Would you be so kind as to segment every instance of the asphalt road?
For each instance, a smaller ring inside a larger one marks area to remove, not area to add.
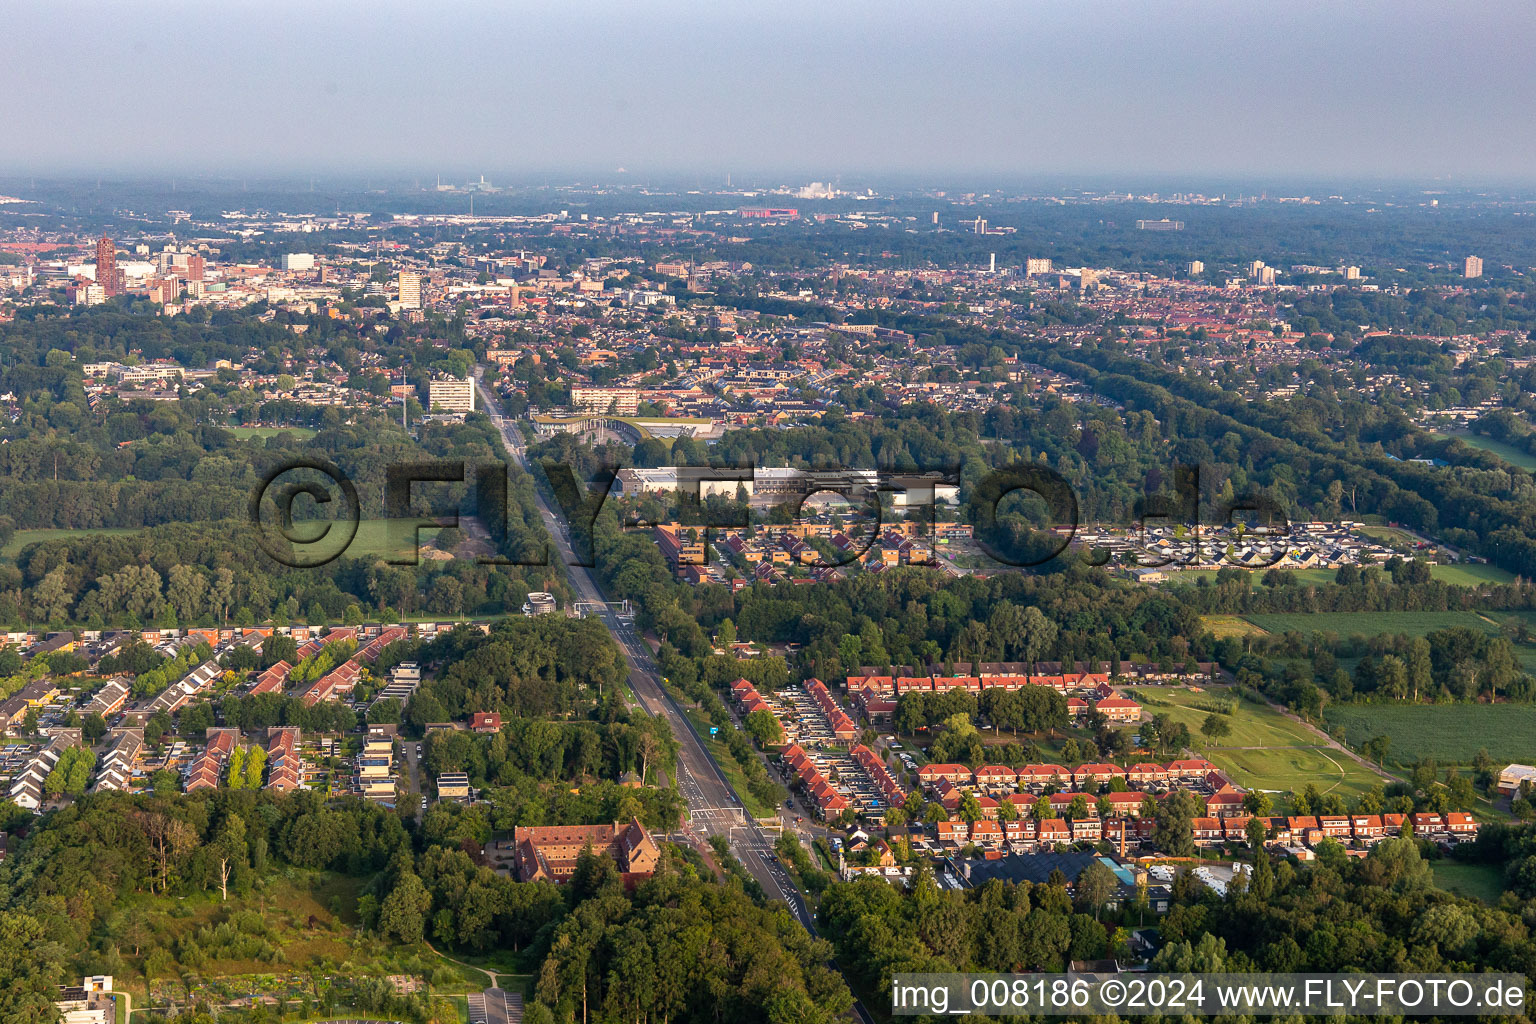
[[[773,839],[748,816],[740,800],[708,752],[691,722],[661,685],[658,667],[649,646],[630,623],[606,609],[600,616],[628,662],[630,685],[644,711],[666,718],[678,743],[677,784],[689,810],[691,834],[706,838],[715,835],[724,836],[737,860],[762,886],[769,898],[782,900],[807,930],[816,935],[814,920],[804,895],[797,889],[773,851]],[[540,514],[566,567],[568,577],[580,600],[598,602],[605,600],[589,569],[574,563],[567,526],[539,489],[535,491]],[[495,424],[515,461],[525,470],[530,470],[523,438],[512,422],[503,418],[495,398],[480,378],[481,369],[476,367],[476,378],[484,408]],[[866,1024],[873,1024],[873,1019],[861,1004],[855,1003],[855,1015]]]

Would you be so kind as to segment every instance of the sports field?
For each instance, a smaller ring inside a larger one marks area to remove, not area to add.
[[[1338,792],[1349,800],[1383,780],[1342,752],[1327,747],[1319,735],[1263,702],[1237,698],[1235,709],[1229,717],[1230,733],[1213,742],[1199,732],[1213,702],[1232,697],[1231,691],[1219,689],[1199,693],[1176,687],[1139,687],[1130,691],[1150,714],[1167,713],[1173,720],[1189,727],[1193,749],[1227,772],[1234,783],[1248,789],[1283,793],[1313,783],[1323,792]]]
[[[1380,734],[1390,736],[1389,761],[1408,765],[1427,757],[1446,763],[1469,764],[1480,748],[1486,748],[1497,763],[1529,763],[1536,758],[1536,706],[1521,704],[1447,704],[1443,705],[1330,705],[1323,714],[1330,728],[1343,727],[1348,744],[1355,747]]]
[[[309,439],[316,436],[316,431],[310,428],[294,426],[280,427],[258,427],[233,426],[226,428],[235,436],[243,439],[252,438],[267,438],[286,433],[300,439]]]
[[[1243,616],[1251,623],[1271,633],[1294,631],[1305,633],[1330,632],[1342,638],[1354,635],[1372,636],[1384,634],[1418,637],[1443,629],[1459,626],[1491,633],[1499,632],[1497,623],[1475,612],[1458,611],[1454,612],[1372,612],[1316,614],[1300,613],[1263,613]]]

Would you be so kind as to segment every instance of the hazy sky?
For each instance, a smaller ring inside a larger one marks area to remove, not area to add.
[[[14,172],[399,171],[413,176],[628,170],[634,174],[785,173],[805,177],[951,172],[1169,174],[1534,180],[1536,174],[1536,5],[1527,0],[1193,3],[1182,0],[959,2],[586,2],[567,0],[538,5],[440,2],[91,3],[0,1],[0,169]]]

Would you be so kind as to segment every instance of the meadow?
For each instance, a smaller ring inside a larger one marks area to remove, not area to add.
[[[452,1002],[450,994],[478,991],[490,983],[482,970],[452,962],[424,945],[404,946],[362,936],[355,906],[367,880],[329,873],[292,870],[261,885],[254,894],[224,904],[215,890],[173,902],[146,894],[130,897],[122,908],[126,943],[143,943],[145,950],[182,948],[195,934],[206,937],[209,929],[241,913],[241,934],[258,936],[246,944],[263,949],[260,956],[220,956],[217,946],[204,949],[207,959],[195,973],[166,975],[163,971],[151,979],[127,966],[119,969],[116,987],[131,994],[135,1008],[149,1001],[162,1006],[167,998],[185,999],[189,985],[216,1003],[255,992],[296,1000],[312,987],[308,974],[317,965],[326,965],[326,972],[342,979],[392,974],[430,977],[434,991]]]
[[[1481,563],[1437,564],[1430,565],[1431,578],[1459,586],[1477,586],[1487,584],[1504,584],[1513,582],[1516,578],[1514,574],[1500,567]]]
[[[1353,635],[1372,636],[1383,634],[1419,637],[1443,629],[1460,626],[1492,634],[1499,631],[1498,623],[1476,612],[1462,611],[1444,612],[1364,612],[1319,614],[1297,613],[1263,613],[1244,616],[1247,621],[1270,633],[1293,631],[1305,633],[1326,632],[1345,638]]]
[[[1235,636],[1239,637],[1249,635],[1263,635],[1266,631],[1238,615],[1206,615],[1201,617],[1201,625],[1218,639]]]
[[[11,561],[28,545],[35,543],[81,535],[124,535],[140,532],[138,528],[122,528],[38,529],[18,529],[0,549],[0,559]]]
[[[1138,687],[1129,691],[1152,714],[1167,713],[1172,720],[1189,727],[1193,749],[1228,773],[1233,782],[1247,789],[1284,793],[1314,783],[1322,792],[1337,792],[1349,800],[1384,780],[1342,752],[1328,748],[1318,734],[1265,703],[1221,689],[1196,692],[1180,687]],[[1198,731],[1216,703],[1225,700],[1236,700],[1228,719],[1231,732],[1213,742]]]
[[[1342,728],[1347,742],[1355,747],[1378,735],[1390,736],[1389,761],[1405,765],[1430,757],[1442,763],[1469,764],[1479,749],[1486,748],[1495,761],[1530,763],[1536,756],[1536,705],[1505,704],[1389,705],[1329,705],[1323,714],[1330,729]]]
[[[1433,881],[1437,887],[1463,897],[1494,905],[1498,902],[1505,888],[1503,870],[1496,865],[1468,863],[1447,859],[1433,861],[1431,866]]]
[[[1536,458],[1521,449],[1497,440],[1472,433],[1456,432],[1437,435],[1443,437],[1449,436],[1457,438],[1469,446],[1483,450],[1495,455],[1511,465],[1529,471],[1536,471]]]

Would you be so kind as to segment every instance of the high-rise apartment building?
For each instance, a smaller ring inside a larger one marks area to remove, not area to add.
[[[1194,260],[1189,262],[1186,269],[1189,276],[1194,277],[1204,274],[1205,269],[1205,264],[1199,260]]]
[[[622,415],[633,415],[637,412],[640,399],[640,389],[613,387],[590,387],[572,386],[571,391],[571,408],[578,411],[602,414],[612,412]]]
[[[429,409],[453,412],[472,412],[475,408],[475,387],[472,379],[444,376],[433,378],[429,383]]]
[[[420,273],[403,271],[398,274],[398,285],[399,301],[402,308],[417,309],[422,308],[422,289],[423,277]]]
[[[1483,272],[1483,262],[1481,258],[1477,256],[1469,256],[1465,258],[1464,269],[1464,278],[1471,279],[1481,277]]]
[[[314,269],[315,261],[313,254],[305,253],[291,253],[280,256],[280,269],[284,271],[307,271]]]
[[[1026,276],[1032,276],[1052,273],[1052,260],[1049,258],[1027,258],[1025,262],[1025,272]]]
[[[1344,268],[1343,273],[1345,280],[1354,281],[1360,279],[1360,270],[1358,266],[1348,266]]]
[[[96,282],[103,288],[104,294],[109,297],[121,294],[121,289],[119,285],[116,264],[116,250],[115,241],[103,235],[96,244]]]

